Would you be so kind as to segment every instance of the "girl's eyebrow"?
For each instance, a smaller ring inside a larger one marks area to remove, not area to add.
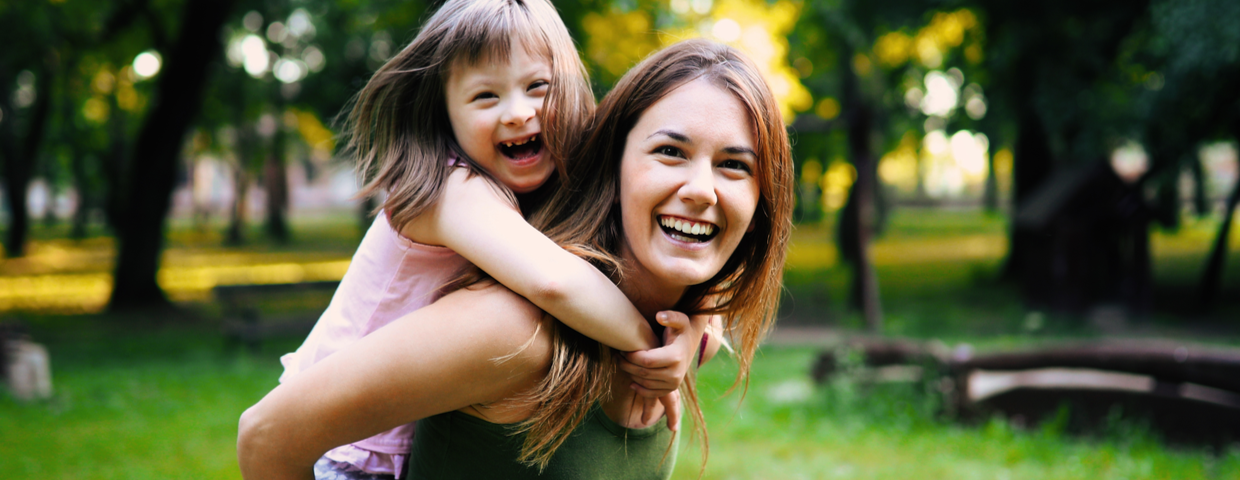
[[[660,129],[646,138],[649,139],[659,135],[664,135],[676,141],[692,145],[692,140],[685,134],[669,129]],[[758,156],[753,149],[745,146],[727,146],[721,150],[726,153],[735,155],[746,154],[756,158]]]

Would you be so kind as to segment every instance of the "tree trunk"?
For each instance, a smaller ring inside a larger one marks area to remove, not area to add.
[[[1203,218],[1209,215],[1211,210],[1207,196],[1206,189],[1206,181],[1203,166],[1199,158],[1194,155],[1189,162],[1190,172],[1194,187],[1192,203],[1195,215],[1199,218]]]
[[[86,171],[85,160],[78,136],[79,135],[74,106],[72,98],[70,75],[62,75],[60,96],[61,134],[62,141],[68,150],[70,165],[70,174],[76,193],[76,202],[71,220],[70,238],[77,240],[85,239],[90,207],[93,203],[93,197]],[[75,70],[77,66],[76,58],[67,53],[62,72],[70,72]]]
[[[36,99],[29,116],[26,130],[20,144],[14,127],[17,122],[16,112],[11,102],[12,72],[0,71],[0,84],[3,88],[0,101],[0,107],[9,117],[0,122],[0,148],[5,158],[3,174],[7,182],[5,189],[10,216],[9,227],[4,240],[6,257],[15,258],[25,256],[25,243],[29,228],[29,219],[26,202],[29,182],[45,132],[51,106],[51,68],[44,68],[37,76]]]
[[[1240,201],[1240,174],[1238,174],[1236,183],[1228,198],[1224,212],[1224,218],[1216,237],[1199,284],[1199,292],[1202,310],[1209,310],[1214,304],[1221,288],[1223,273],[1226,263],[1230,233],[1237,205]]]
[[[122,212],[127,199],[125,185],[126,180],[125,173],[129,164],[126,115],[120,108],[115,95],[109,95],[109,112],[108,124],[110,143],[107,152],[103,154],[102,161],[105,181],[104,206],[105,216],[107,223],[114,235],[118,235],[123,231],[126,217]]]
[[[987,156],[987,173],[984,185],[983,196],[983,208],[986,213],[994,214],[999,212],[1000,207],[999,202],[998,181],[997,174],[995,170],[995,151],[999,144],[999,137],[996,133],[996,128],[986,128],[991,122],[984,122],[979,130],[986,135],[989,140],[989,150]]]
[[[1030,105],[1020,105],[1021,112],[1018,122],[1018,129],[1014,153],[1012,193],[1013,216],[1017,214],[1022,203],[1029,198],[1051,174],[1053,167],[1048,136],[1040,120]],[[1003,278],[1010,280],[1021,280],[1024,258],[1027,254],[1028,246],[1039,240],[1013,226],[1010,231],[1011,238],[1008,258],[1004,267]]]
[[[118,232],[119,250],[109,307],[112,311],[168,306],[167,298],[156,282],[167,215],[175,182],[178,159],[184,137],[201,105],[209,65],[218,57],[221,49],[219,31],[232,7],[233,0],[188,0],[184,8],[178,39],[166,58],[166,67],[158,81],[149,112],[135,143],[133,166],[128,184],[142,187],[129,190],[126,212],[128,217]]]
[[[869,242],[874,229],[876,190],[877,186],[876,169],[872,141],[874,117],[873,109],[860,90],[859,81],[850,63],[853,57],[851,49],[845,48],[840,57],[844,74],[843,95],[845,113],[847,121],[847,139],[850,153],[857,175],[844,210],[841,215],[839,233],[842,258],[853,267],[851,303],[863,313],[867,329],[874,334],[882,330],[882,314],[876,274],[869,256]]]
[[[244,243],[245,229],[248,207],[248,192],[250,181],[250,165],[253,154],[253,132],[246,124],[243,118],[239,118],[236,127],[236,140],[235,149],[236,163],[234,167],[234,199],[231,211],[229,226],[226,236],[226,242],[230,245],[240,245]]]
[[[77,197],[76,203],[71,221],[70,239],[79,240],[86,238],[90,207],[93,203],[93,196],[88,186],[85,169],[84,160],[79,149],[70,140],[71,166]]]
[[[289,230],[287,222],[287,215],[289,199],[286,166],[286,145],[287,141],[286,126],[284,122],[284,104],[280,95],[278,86],[276,89],[276,97],[274,114],[276,127],[264,168],[264,183],[267,195],[267,207],[266,228],[268,235],[278,243],[287,243],[289,239]]]

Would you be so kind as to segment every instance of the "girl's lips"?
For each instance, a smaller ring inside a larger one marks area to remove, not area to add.
[[[505,161],[516,167],[528,167],[540,163],[544,156],[544,152],[540,149],[539,151],[529,156],[521,158],[516,158],[509,156],[506,154],[502,155]]]

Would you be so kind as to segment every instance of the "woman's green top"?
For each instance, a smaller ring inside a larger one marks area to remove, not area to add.
[[[629,429],[616,424],[597,405],[556,452],[541,475],[536,467],[529,467],[517,461],[525,436],[512,434],[512,425],[495,424],[457,411],[437,415],[418,421],[407,470],[407,479],[637,479],[644,480],[669,478],[676,459],[676,445],[672,444],[673,436],[663,419],[644,429]]]

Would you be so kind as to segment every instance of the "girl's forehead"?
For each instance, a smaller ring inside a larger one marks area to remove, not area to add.
[[[464,46],[450,56],[449,68],[456,68],[460,66],[469,66],[507,64],[518,52],[529,58],[538,59],[551,63],[554,51],[545,41],[537,40],[531,36],[517,36],[513,37],[486,39],[474,45]]]

